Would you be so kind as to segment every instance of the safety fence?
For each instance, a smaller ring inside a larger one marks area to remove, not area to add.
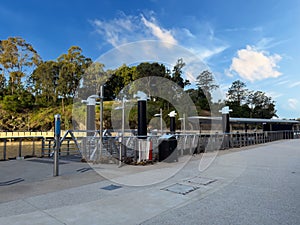
[[[140,139],[136,136],[103,136],[101,146],[100,141],[99,132],[96,131],[94,136],[88,136],[81,134],[84,132],[77,132],[67,131],[61,139],[60,156],[72,156],[77,155],[83,158],[87,161],[112,162],[122,161],[127,162],[137,162],[145,160],[157,160],[159,153],[159,147],[165,136],[149,136],[145,139]],[[176,154],[179,156],[217,150],[232,148],[237,148],[280,140],[287,139],[293,139],[300,138],[300,131],[267,131],[269,132],[247,133],[233,133],[223,134],[219,133],[203,134],[178,134],[171,135],[176,138]],[[0,137],[0,160],[4,160],[17,158],[36,157],[52,157],[55,144],[54,139],[41,136],[25,136],[21,137],[8,138]],[[79,136],[75,136],[75,134],[79,133]]]

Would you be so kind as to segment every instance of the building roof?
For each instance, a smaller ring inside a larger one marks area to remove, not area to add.
[[[238,118],[230,117],[229,119],[230,123],[235,123],[252,124],[250,123],[255,124],[259,123],[261,124],[268,123],[287,124],[300,124],[300,121],[294,120],[275,119],[269,119],[251,118]],[[221,121],[222,119],[222,117],[212,117],[196,116],[192,116],[187,118],[191,120],[196,120],[196,119],[204,122],[213,121]]]

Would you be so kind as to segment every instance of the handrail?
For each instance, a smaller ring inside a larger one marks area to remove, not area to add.
[[[184,134],[178,133],[174,134],[179,143],[180,153],[184,154],[186,150],[189,154],[201,152],[207,150],[216,150],[216,148],[224,149],[233,148],[265,143],[278,140],[287,139],[300,139],[300,130],[289,131],[269,131],[252,133],[238,132],[234,132],[226,134],[216,132],[212,134],[199,134],[194,133],[188,134]],[[16,153],[13,157],[21,157],[27,153],[24,153],[23,143],[26,142],[27,145],[32,146],[32,150],[28,150],[28,156],[29,155],[34,156],[37,152],[41,157],[50,156],[53,149],[53,136],[50,138],[42,136],[8,136],[6,137],[0,137],[0,160],[5,160],[11,157],[7,157],[7,153],[11,153],[11,149],[14,148]],[[92,132],[84,130],[79,131],[75,130],[70,130],[65,132],[61,139],[61,153],[66,152],[67,155],[81,152],[87,139],[93,139],[97,142],[99,142],[99,134],[97,130],[95,131],[95,136],[78,135],[78,133]],[[114,143],[121,144],[118,139],[118,136],[105,136],[103,139],[104,142],[110,140],[111,143],[107,145],[107,151],[110,152],[119,151]],[[122,143],[124,146],[128,146],[129,142],[137,140],[138,136],[130,135],[125,135]],[[158,141],[161,136],[157,135],[149,135],[148,138],[155,140],[155,144],[158,144]],[[9,143],[17,143],[13,146],[7,145]],[[74,141],[74,145],[70,145],[70,141]],[[37,141],[41,141],[41,143],[37,145]],[[91,142],[87,142],[92,146]],[[92,148],[97,147],[97,144]]]

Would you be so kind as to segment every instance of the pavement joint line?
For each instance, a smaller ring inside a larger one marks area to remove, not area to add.
[[[34,212],[38,212],[37,211],[42,213],[52,218],[58,222],[64,225],[67,223],[65,223],[54,216],[47,212],[45,211],[47,210],[40,209],[36,206],[30,202],[25,199],[22,199],[22,201],[23,201],[30,205],[37,210]]]
[[[0,182],[0,186],[7,186],[19,183],[25,181],[23,178],[17,178],[15,179],[3,182]]]

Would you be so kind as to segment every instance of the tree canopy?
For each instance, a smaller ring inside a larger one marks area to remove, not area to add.
[[[196,106],[200,115],[207,115],[213,105],[211,92],[220,87],[216,84],[212,72],[207,70],[199,71],[196,81],[197,88],[188,88],[191,82],[186,79],[184,69],[186,65],[183,59],[179,58],[174,64],[173,68],[169,68],[164,64],[157,62],[142,62],[135,66],[122,65],[118,68],[110,70],[105,70],[105,65],[100,62],[94,62],[89,58],[84,55],[82,49],[78,46],[71,46],[66,53],[63,53],[54,60],[43,61],[33,46],[20,37],[10,37],[5,40],[0,40],[0,108],[12,112],[27,112],[35,108],[48,107],[56,107],[60,106],[64,113],[64,107],[73,103],[73,99],[76,94],[84,92],[86,96],[98,93],[100,89],[100,85],[104,85],[104,94],[105,100],[115,100],[126,86],[130,86],[132,94],[136,92],[135,81],[142,79],[145,88],[152,101],[156,103],[151,106],[151,110],[155,112],[160,108],[171,110],[173,106],[164,99],[155,97],[154,79],[158,77],[170,80],[177,85],[171,86],[172,90],[179,89],[178,92],[183,91],[188,94]],[[227,93],[227,99],[225,103],[233,109],[232,116],[239,117],[266,118],[271,118],[276,115],[275,102],[262,91],[254,91],[248,90],[244,82],[238,80],[233,82]],[[176,98],[176,94],[172,97]],[[156,109],[154,105],[158,105]],[[168,87],[165,88],[167,92]]]
[[[227,99],[226,104],[229,105],[232,110],[231,116],[235,117],[256,118],[265,118],[269,119],[276,116],[275,102],[262,91],[252,91],[247,89],[245,83],[239,80],[233,82],[227,93]]]

